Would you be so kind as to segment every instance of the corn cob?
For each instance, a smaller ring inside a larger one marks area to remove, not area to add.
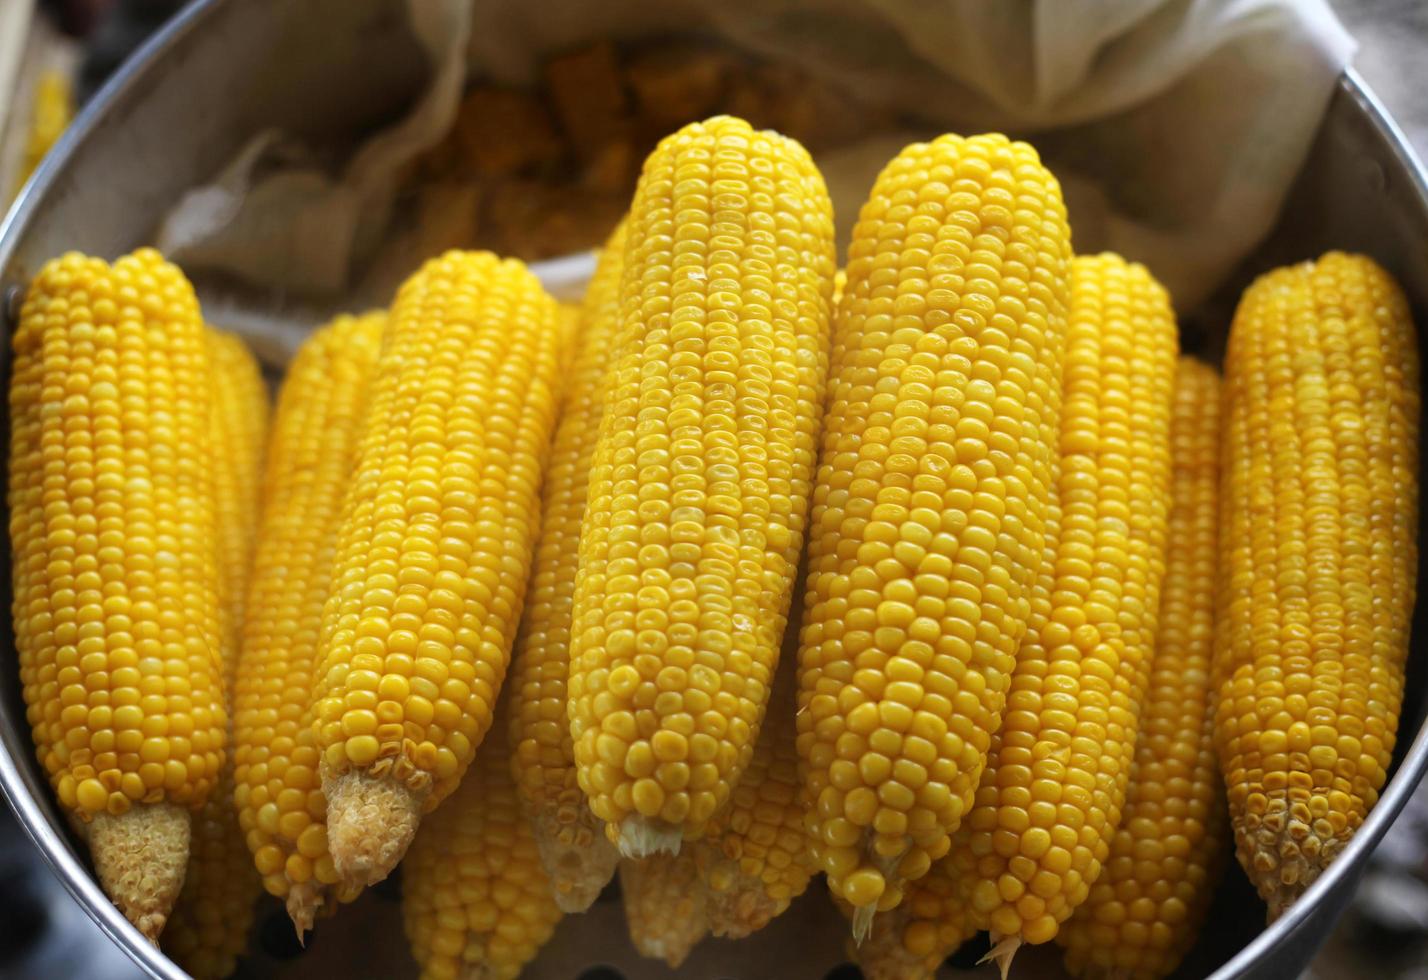
[[[575,593],[569,688],[570,720],[579,784],[626,856],[677,849],[683,835],[695,836],[724,802],[750,759],[767,696],[803,539],[826,370],[834,253],[831,206],[820,175],[802,146],[775,133],[755,132],[741,119],[720,117],[687,126],[661,142],[645,164],[629,217],[614,368],[591,470]]]
[[[14,621],[27,714],[41,760],[65,809],[85,824],[100,881],[126,916],[152,940],[160,933],[182,882],[189,849],[189,813],[207,800],[223,762],[226,719],[223,702],[211,464],[211,373],[197,300],[182,272],[145,248],[110,264],[72,252],[45,265],[27,291],[15,337],[11,391],[10,531],[14,558]]]
[[[957,870],[950,855],[932,863],[928,873],[908,885],[904,899],[895,909],[875,917],[868,934],[856,947],[853,954],[866,980],[931,980],[942,962],[978,931],[972,924],[966,893],[957,877]],[[844,913],[851,917],[854,909],[841,899],[835,899]]]
[[[380,347],[385,314],[377,311],[358,318],[342,316],[310,336],[294,358],[280,393],[265,469],[262,512],[235,689],[234,730],[235,804],[242,833],[267,892],[284,899],[300,934],[312,927],[313,917],[329,896],[354,897],[356,892],[342,890],[327,847],[326,802],[319,785],[319,751],[310,712],[319,629],[335,554],[337,529]]]
[[[1029,146],[990,134],[969,139],[952,136],[908,147],[883,170],[854,230],[834,341],[832,378],[815,499],[801,655],[798,728],[812,847],[834,893],[856,907],[854,934],[866,935],[874,910],[895,907],[905,883],[920,877],[943,852],[974,791],[1001,714],[1017,645],[1028,614],[1028,590],[1041,564],[1055,442],[1071,251],[1060,187]]]
[[[482,252],[453,251],[428,262],[401,287],[390,310],[363,434],[340,526],[330,599],[324,611],[314,695],[323,789],[328,805],[328,842],[337,872],[348,886],[359,887],[384,878],[405,852],[422,812],[431,810],[455,788],[490,725],[497,692],[504,680],[538,533],[540,480],[553,426],[561,325],[558,307],[523,264]]]
[[[500,722],[481,746],[473,766],[451,798],[421,825],[404,866],[403,913],[406,933],[424,980],[513,980],[552,935],[561,916],[550,881],[543,870],[529,822],[521,814],[509,763],[507,707],[498,712]]]
[[[213,377],[212,437],[214,450],[214,494],[219,550],[219,589],[225,688],[231,698],[242,630],[243,611],[256,528],[260,480],[268,417],[267,391],[259,367],[241,338],[210,328],[206,336]],[[197,980],[217,979],[231,974],[246,942],[255,900],[263,888],[245,845],[233,804],[233,768],[230,760],[222,769],[217,789],[192,820],[189,868],[162,939],[163,950]]]
[[[623,904],[631,940],[640,956],[662,960],[672,969],[677,969],[700,940],[708,934],[707,894],[700,880],[694,858],[688,852],[675,855],[659,852],[645,858],[621,860],[619,868]]]
[[[1404,296],[1388,274],[1366,257],[1331,252],[1319,259],[1270,272],[1247,289],[1234,316],[1226,358],[1222,471],[1224,515],[1214,677],[1217,687],[1216,746],[1227,789],[1239,860],[1276,917],[1318,876],[1360,825],[1385,779],[1398,723],[1417,568],[1419,365],[1414,331]]]
[[[992,759],[954,851],[953,863],[973,861],[971,901],[974,925],[990,927],[995,945],[992,956],[1006,969],[1020,943],[1046,943],[1086,896],[1101,870],[1124,803],[1143,694],[1148,683],[1165,558],[1169,481],[1169,424],[1178,340],[1168,295],[1143,267],[1105,253],[1077,258],[1073,266],[1060,444],[1059,539],[1050,611],[1041,630],[1020,649],[1003,725],[993,744]]]
[[[27,181],[68,126],[74,112],[72,89],[69,77],[65,72],[52,68],[40,74],[35,89],[30,122],[22,160],[12,193],[17,195]]]
[[[571,614],[580,534],[591,460],[600,424],[604,383],[614,339],[625,236],[622,224],[606,244],[584,302],[574,362],[570,373],[545,479],[541,533],[521,632],[517,640],[511,680],[512,765],[524,812],[531,822],[543,864],[555,890],[555,898],[565,912],[587,910],[615,872],[619,853],[604,836],[602,822],[591,812],[578,785],[567,711]]]
[[[1066,949],[1065,964],[1072,975],[1130,980],[1157,980],[1173,972],[1194,941],[1209,904],[1228,829],[1213,748],[1213,716],[1209,701],[1217,555],[1219,454],[1219,379],[1212,368],[1184,357],[1178,367],[1171,423],[1172,491],[1167,533],[1169,545],[1151,678],[1123,815],[1103,870],[1084,903],[1062,927],[1057,939]]]
[[[788,908],[792,900],[804,892],[815,869],[803,824],[803,808],[800,803],[795,721],[798,624],[802,603],[795,595],[765,718],[752,757],[726,807],[711,819],[705,836],[691,846],[706,891],[709,928],[714,935],[739,939],[762,928]]]

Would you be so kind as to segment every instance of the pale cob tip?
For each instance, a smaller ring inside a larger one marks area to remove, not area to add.
[[[584,912],[594,903],[605,886],[614,876],[620,857],[619,851],[602,835],[597,819],[581,804],[583,812],[567,824],[560,820],[565,811],[539,813],[532,822],[532,829],[541,862],[550,879],[554,899],[562,912],[572,914]]]
[[[1250,855],[1248,870],[1257,890],[1267,906],[1267,921],[1273,922],[1291,906],[1328,866],[1347,841],[1347,837],[1323,836],[1308,819],[1297,819],[1291,814],[1270,814],[1263,817],[1258,829],[1236,830],[1240,853]]]
[[[679,855],[683,836],[681,828],[655,818],[647,818],[635,813],[624,818],[621,822],[616,843],[622,857],[638,859],[660,854]]]
[[[351,770],[323,783],[328,806],[328,842],[335,869],[345,885],[363,888],[385,879],[404,856],[416,832],[422,809],[421,802],[414,792],[396,780],[372,776],[360,770]]]
[[[190,850],[190,815],[187,809],[173,803],[137,804],[121,815],[98,813],[89,825],[88,838],[96,872],[104,889],[119,910],[152,942],[156,944],[184,882]]]
[[[1022,939],[1017,936],[1010,936],[1002,937],[994,931],[991,935],[992,949],[978,961],[978,965],[990,962],[995,963],[1000,972],[1001,980],[1007,980],[1013,957],[1023,943]]]
[[[707,912],[711,935],[733,939],[743,938],[763,928],[782,911],[780,903],[770,896],[761,879],[734,870],[727,881],[711,882],[708,889]]]

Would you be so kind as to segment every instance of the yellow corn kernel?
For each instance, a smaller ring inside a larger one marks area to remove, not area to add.
[[[65,809],[88,823],[97,870],[112,898],[141,929],[156,937],[182,881],[188,846],[188,815],[173,804],[197,809],[208,798],[223,762],[225,737],[211,468],[211,372],[198,303],[182,272],[144,248],[112,264],[72,252],[45,264],[27,291],[13,343],[9,501],[13,561],[14,623],[27,713],[37,750]]]
[[[784,625],[804,533],[827,363],[834,252],[831,206],[820,175],[802,146],[773,132],[755,132],[741,119],[718,117],[685,127],[660,143],[646,162],[629,215],[620,294],[620,325],[602,426],[593,458],[575,591],[569,686],[570,722],[580,788],[625,855],[676,849],[683,835],[695,836],[724,802],[751,757]]]
[[[68,126],[74,112],[74,104],[71,81],[65,72],[51,68],[38,77],[34,94],[31,117],[23,156],[12,193],[17,194]]]
[[[424,980],[462,980],[476,976],[490,980],[514,980],[552,934],[562,915],[542,866],[529,822],[521,814],[509,763],[506,708],[502,707],[499,722],[480,748],[473,765],[452,797],[421,825],[403,867],[403,914],[405,930]]]
[[[339,531],[329,601],[324,611],[315,676],[314,715],[328,815],[328,843],[337,872],[349,888],[361,887],[384,878],[405,851],[423,811],[430,811],[455,788],[489,727],[520,616],[540,517],[538,495],[553,426],[562,323],[558,307],[523,263],[482,252],[451,251],[428,262],[402,285],[390,311]]]
[[[698,942],[708,933],[707,896],[692,855],[657,853],[646,858],[621,860],[619,867],[621,891],[629,935],[636,950],[641,956],[662,960],[672,969],[678,969]]]
[[[940,964],[978,931],[972,926],[966,903],[962,899],[953,863],[945,857],[933,863],[925,875],[908,885],[904,899],[896,908],[875,917],[868,935],[855,949],[855,958],[866,980],[932,980]],[[838,897],[839,908],[851,917],[854,909]]]
[[[860,215],[848,252],[847,285],[837,314],[829,395],[810,537],[807,603],[801,642],[798,728],[812,847],[833,893],[859,908],[854,934],[865,935],[874,911],[895,907],[905,886],[943,854],[972,796],[1002,714],[1016,649],[1029,613],[1029,594],[1042,563],[1053,478],[1071,257],[1069,230],[1058,184],[1031,147],[996,134],[910,145],[884,169]]]
[[[690,845],[707,892],[707,912],[710,930],[715,935],[739,939],[762,928],[788,908],[792,900],[803,893],[816,870],[804,827],[804,810],[800,801],[795,722],[799,598],[795,596],[765,717],[750,761],[726,806],[709,823],[704,838]]]
[[[262,463],[268,419],[268,395],[258,364],[239,337],[209,328],[206,336],[213,377],[212,429],[214,498],[219,552],[218,573],[225,686],[231,697],[257,520]],[[161,939],[164,951],[197,980],[217,980],[232,973],[245,944],[262,884],[249,855],[233,804],[233,768],[231,760],[223,767],[217,789],[193,819],[189,864],[183,886]]]
[[[267,892],[284,899],[300,932],[311,928],[314,914],[336,890],[337,880],[327,848],[324,801],[319,782],[319,751],[310,713],[319,631],[335,556],[337,528],[380,349],[385,314],[377,311],[360,317],[342,316],[315,332],[296,353],[280,391],[265,468],[261,517],[235,687],[234,728],[235,804],[242,833]]]
[[[513,774],[558,903],[565,912],[580,912],[589,907],[615,872],[619,853],[603,834],[603,823],[591,812],[577,781],[567,710],[571,615],[590,466],[600,426],[604,383],[613,350],[625,237],[623,223],[605,246],[585,298],[576,335],[574,360],[566,385],[543,490],[541,532],[521,630],[517,638],[510,682]]]
[[[1122,818],[1103,870],[1085,901],[1058,933],[1068,971],[1077,976],[1131,980],[1158,980],[1171,974],[1192,946],[1208,908],[1224,853],[1228,828],[1213,746],[1213,714],[1210,703],[1218,522],[1220,381],[1212,367],[1185,357],[1178,366],[1170,429],[1172,474],[1167,556],[1152,671]]]
[[[969,888],[973,925],[993,931],[994,957],[1005,965],[1020,944],[1050,941],[1098,878],[1121,815],[1155,636],[1165,560],[1170,471],[1169,427],[1178,340],[1169,297],[1145,268],[1108,253],[1074,260],[1063,391],[1058,502],[1059,534],[1049,612],[1019,650],[1004,720],[974,804],[952,848],[953,874]]]
[[[1367,257],[1330,252],[1318,260],[1280,269],[1259,278],[1242,297],[1231,328],[1225,364],[1221,559],[1214,680],[1217,687],[1216,746],[1226,787],[1239,859],[1275,917],[1292,903],[1346,844],[1371,808],[1386,777],[1398,725],[1417,571],[1419,364],[1415,335],[1406,301],[1392,277]]]

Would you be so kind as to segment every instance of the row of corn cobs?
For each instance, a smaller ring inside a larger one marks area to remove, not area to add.
[[[1074,257],[1059,186],[1029,146],[992,135],[910,145],[877,178],[836,283],[833,220],[822,178],[799,144],[728,116],[684,127],[656,148],[578,311],[563,310],[520,263],[469,251],[434,258],[402,286],[388,312],[341,318],[312,335],[289,368],[270,427],[258,369],[238,340],[206,327],[184,275],[147,249],[109,264],[71,253],[46,265],[27,292],[14,342],[10,484],[15,624],[26,700],[41,761],[90,844],[101,881],[126,915],[200,977],[231,970],[259,886],[284,899],[299,931],[406,860],[404,913],[413,951],[427,977],[515,977],[566,912],[585,910],[619,866],[638,947],[677,964],[704,932],[743,936],[781,913],[819,871],[851,917],[861,965],[875,978],[923,977],[972,932],[989,929],[1004,969],[1020,944],[1059,940],[1078,975],[1165,976],[1194,942],[1231,815],[1239,858],[1274,913],[1288,905],[1348,841],[1383,785],[1395,735],[1416,569],[1418,370],[1413,328],[1400,290],[1370,259],[1338,254],[1264,275],[1244,295],[1231,330],[1225,377],[1178,354],[1171,300],[1146,269],[1110,254]]]

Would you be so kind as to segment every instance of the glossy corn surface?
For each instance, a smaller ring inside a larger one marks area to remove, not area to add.
[[[797,143],[729,116],[687,126],[660,143],[645,164],[628,219],[615,366],[591,470],[576,586],[569,694],[571,730],[580,786],[626,854],[676,847],[684,833],[697,833],[726,800],[750,759],[768,692],[803,541],[827,364],[834,255],[831,203],[811,158]]]
[[[269,411],[267,390],[257,363],[239,336],[209,328],[206,333],[213,378],[213,480],[219,554],[219,574],[225,686],[231,698],[241,639],[243,614],[254,546]],[[189,864],[182,889],[160,940],[164,951],[197,980],[213,980],[231,975],[245,946],[257,896],[263,888],[245,843],[233,801],[233,763],[231,758],[225,763],[215,792],[192,820]]]
[[[454,980],[471,977],[514,980],[552,934],[561,916],[551,884],[542,867],[530,824],[521,812],[509,762],[507,727],[502,717],[502,727],[492,730],[456,793],[422,825],[404,863],[403,914],[407,936],[424,980]]]
[[[1208,907],[1226,849],[1228,825],[1213,746],[1210,671],[1213,644],[1218,525],[1220,380],[1214,369],[1194,359],[1182,358],[1178,365],[1170,431],[1172,471],[1166,567],[1152,669],[1123,815],[1103,870],[1086,899],[1058,934],[1068,970],[1077,976],[1131,980],[1156,980],[1171,975],[1193,944]]]
[[[970,909],[957,876],[959,872],[950,855],[933,863],[927,874],[908,885],[904,899],[898,907],[874,917],[869,935],[856,947],[856,960],[866,980],[931,980],[942,962],[978,931],[972,924]],[[844,912],[851,915],[852,907],[841,902]]]
[[[299,889],[297,904],[313,910],[338,881],[327,847],[325,823],[326,803],[319,782],[320,753],[310,714],[319,631],[336,551],[339,518],[359,440],[386,317],[378,311],[360,317],[342,316],[319,329],[303,344],[291,364],[279,394],[265,466],[262,510],[235,688],[235,804],[244,838],[267,891],[283,899]]]
[[[1274,916],[1283,911],[1334,858],[1362,822],[1385,780],[1398,724],[1417,570],[1419,363],[1414,331],[1405,299],[1390,275],[1366,257],[1330,252],[1320,259],[1270,272],[1247,289],[1235,313],[1225,363],[1221,569],[1215,661],[1217,691],[1216,746],[1228,793],[1238,857]]]
[[[791,615],[763,724],[752,757],[726,807],[712,819],[703,838],[691,845],[707,893],[710,930],[715,935],[739,939],[764,927],[806,889],[816,869],[804,826],[804,810],[800,798],[795,719],[798,627],[796,609]]]
[[[908,147],[883,170],[854,230],[835,333],[831,378],[809,544],[807,603],[800,654],[798,748],[803,760],[812,847],[834,893],[862,911],[854,930],[863,931],[874,909],[887,910],[901,901],[903,887],[943,854],[970,801],[1002,714],[1016,649],[1029,613],[1029,591],[1042,560],[1054,460],[1071,258],[1070,237],[1058,184],[1028,145],[990,134],[969,139],[952,136]]]
[[[353,769],[406,787],[419,805],[429,810],[454,789],[490,724],[496,693],[505,678],[539,526],[539,486],[553,426],[560,333],[559,308],[522,263],[481,252],[453,251],[431,260],[402,285],[391,309],[339,532],[328,607],[324,614],[316,671],[315,714],[325,782]]]
[[[568,714],[571,627],[581,524],[585,513],[589,472],[602,417],[604,390],[619,318],[619,287],[623,267],[625,232],[622,224],[606,243],[576,320],[573,362],[565,384],[560,413],[543,488],[541,532],[510,680],[513,775],[558,900],[566,911],[584,911],[615,872],[619,854],[604,835],[603,822],[592,813],[578,784]]]
[[[1074,260],[1061,420],[1058,543],[1049,615],[1019,651],[1005,718],[962,838],[954,847],[954,865],[972,861],[972,904],[975,923],[1011,944],[1048,942],[1084,898],[1099,875],[1121,815],[1154,645],[1165,561],[1170,469],[1170,418],[1178,336],[1168,295],[1146,270],[1109,253]]]
[[[144,248],[111,264],[71,252],[44,265],[26,292],[13,342],[9,495],[15,634],[27,713],[40,758],[65,809],[87,822],[96,813],[124,814],[134,803],[172,802],[199,808],[211,793],[224,757],[225,729],[214,506],[212,491],[211,368],[197,301],[181,271]]]

